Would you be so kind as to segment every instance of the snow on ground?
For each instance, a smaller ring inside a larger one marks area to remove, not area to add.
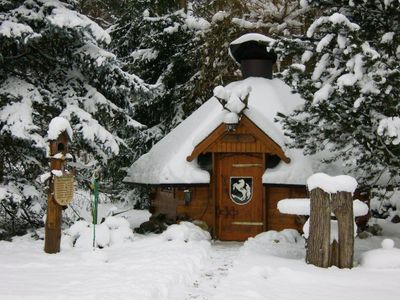
[[[0,241],[0,299],[103,299],[228,300],[258,300],[304,299],[311,300],[328,299],[361,300],[391,299],[398,293],[400,268],[396,268],[400,256],[400,224],[385,224],[380,220],[385,236],[373,236],[366,239],[356,239],[355,248],[356,267],[342,270],[335,267],[324,269],[305,264],[305,241],[295,230],[273,231],[265,232],[243,243],[231,242],[208,242],[208,234],[201,234],[198,230],[187,223],[171,227],[165,234],[144,236],[134,234],[133,239],[94,252],[90,249],[73,248],[67,243],[62,243],[62,252],[50,255],[43,252],[43,240],[36,241],[28,236],[15,238],[13,242]],[[120,222],[113,217],[107,224],[111,228],[126,226],[126,222]],[[386,240],[389,236],[394,241]],[[389,263],[395,260],[396,265]],[[357,264],[364,259],[362,265]]]
[[[168,241],[160,236],[140,237],[136,236],[135,240],[117,246],[94,250],[65,247],[57,254],[44,254],[42,240],[34,241],[28,235],[23,237],[15,238],[13,242],[0,241],[0,299],[98,299],[135,299],[140,300],[177,299],[175,294],[179,294],[184,286],[190,286],[208,259],[209,255],[210,245],[208,241],[193,241],[185,242],[177,240]]]
[[[209,259],[205,265],[202,273],[185,292],[188,295],[183,299],[188,300],[205,300],[212,299],[217,287],[220,283],[228,274],[238,254],[239,250],[243,243],[239,242],[223,242],[216,241],[212,245]]]
[[[278,238],[271,239],[271,234],[264,233],[246,242],[242,248],[229,274],[218,287],[212,300],[258,299],[269,300],[286,299],[284,300],[297,299],[317,300],[322,299],[360,300],[373,299],[390,299],[397,294],[400,287],[398,279],[400,275],[400,269],[385,268],[386,266],[380,269],[357,266],[352,269],[341,270],[335,267],[325,269],[306,264],[304,260],[305,254],[304,241],[293,242],[293,240],[287,239],[277,243]],[[375,236],[364,240],[356,239],[355,246],[355,260],[359,261],[362,253],[371,249],[381,248],[381,243],[384,238]],[[396,224],[397,228],[397,236],[393,237],[396,247],[400,247],[400,224]],[[379,258],[386,261],[384,257]]]

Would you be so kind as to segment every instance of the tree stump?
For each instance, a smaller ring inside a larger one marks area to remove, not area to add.
[[[309,235],[307,241],[306,262],[317,266],[327,268],[330,262],[329,258],[330,248],[330,220],[331,216],[330,195],[319,188],[315,188],[310,193],[310,220]]]
[[[337,219],[338,223],[338,236],[339,254],[338,252],[339,259],[338,264],[335,264],[340,268],[353,268],[354,242],[354,226],[353,203],[353,198],[351,193],[347,192],[339,192],[332,195],[332,211],[335,215]]]

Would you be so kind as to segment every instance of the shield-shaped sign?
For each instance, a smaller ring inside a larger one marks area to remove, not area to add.
[[[54,198],[56,202],[60,205],[65,206],[72,202],[74,194],[74,176],[72,175],[64,175],[62,176],[55,176],[54,179]]]
[[[242,177],[230,177],[230,197],[231,199],[235,204],[242,205],[249,203],[251,201],[253,194],[253,177],[246,177],[240,176]]]

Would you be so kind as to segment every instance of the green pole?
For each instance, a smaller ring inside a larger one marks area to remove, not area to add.
[[[92,178],[91,186],[91,190],[93,195],[92,208],[93,236],[93,249],[95,249],[96,232],[95,228],[97,223],[98,205],[99,195],[99,188],[97,179],[99,177],[97,172],[94,172]]]

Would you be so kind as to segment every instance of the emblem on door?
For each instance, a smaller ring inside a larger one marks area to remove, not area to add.
[[[243,177],[230,177],[230,187],[229,191],[231,200],[236,204],[241,205],[247,204],[251,201],[253,193],[253,177],[245,177],[241,176]]]

